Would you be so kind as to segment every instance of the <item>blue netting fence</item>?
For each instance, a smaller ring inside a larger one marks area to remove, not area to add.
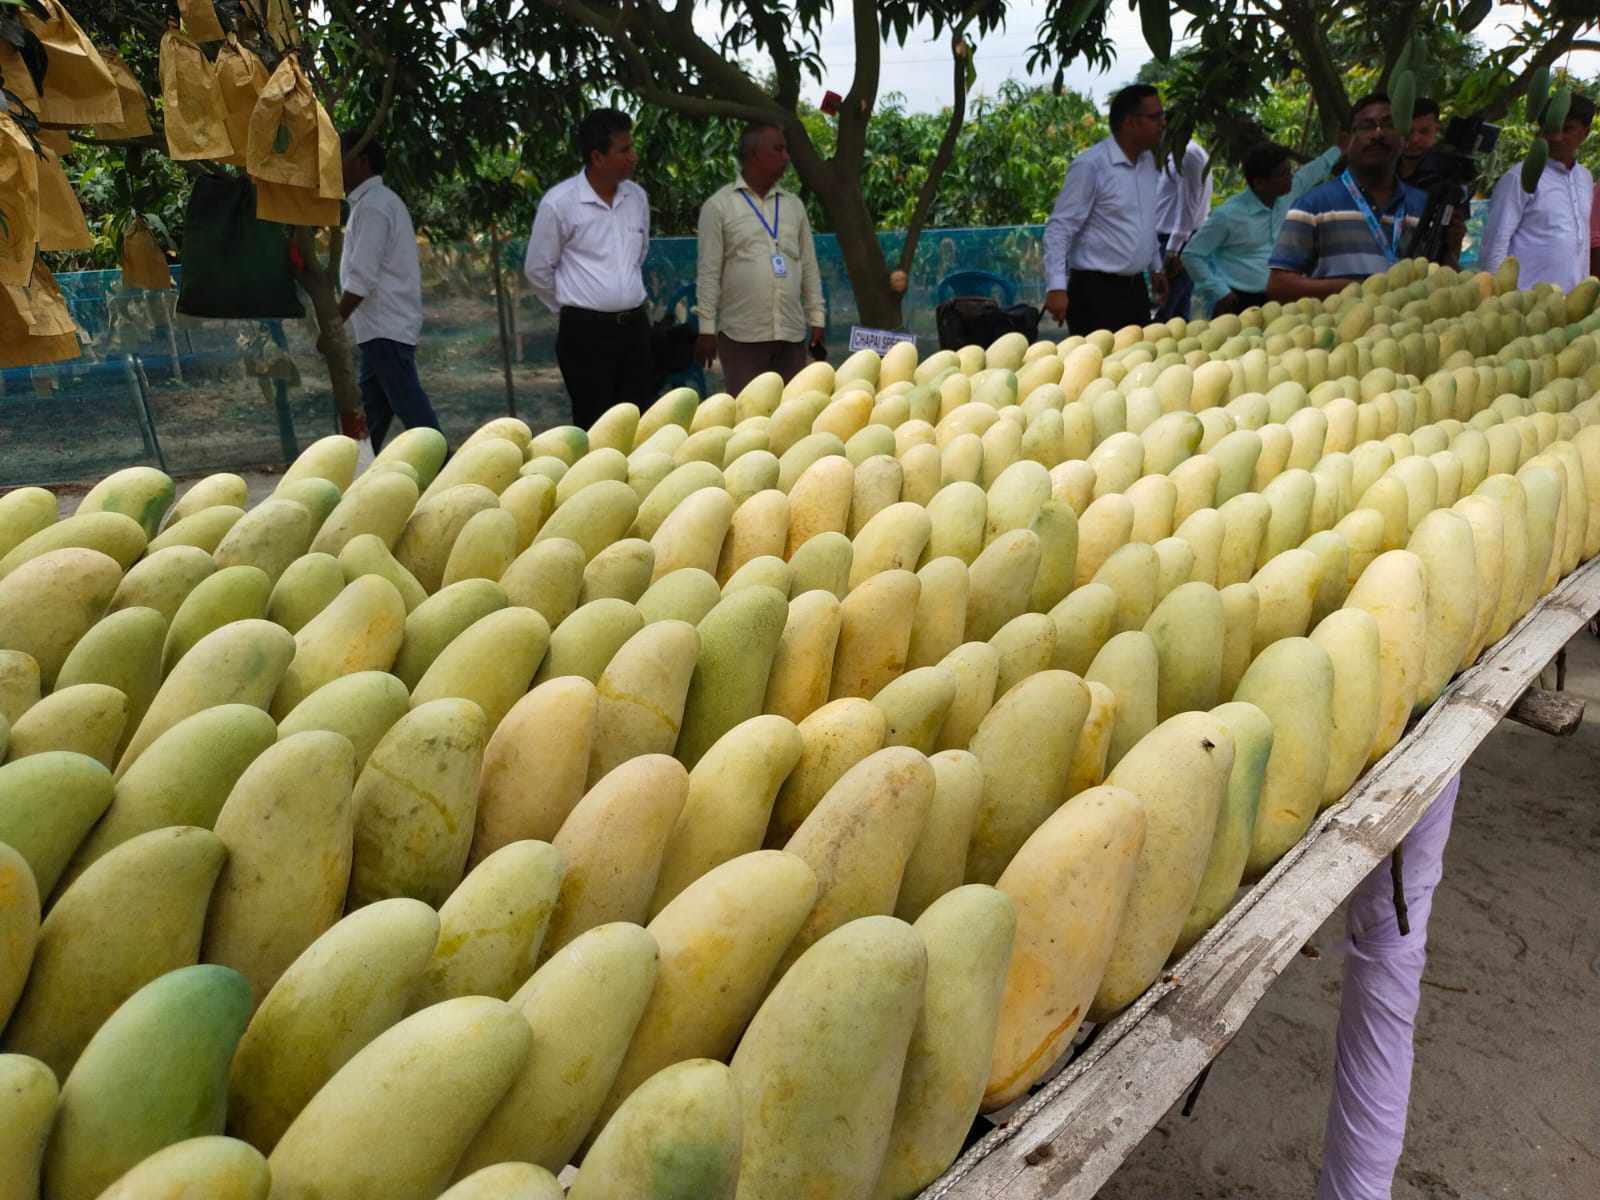
[[[190,318],[174,313],[175,292],[126,291],[116,270],[61,274],[58,281],[87,338],[82,358],[70,363],[0,371],[0,486],[88,481],[130,464],[158,465],[179,476],[284,464],[307,443],[335,430],[334,403],[312,320],[226,321]],[[492,264],[497,250],[486,240],[427,247],[423,262],[425,326],[417,357],[419,372],[453,444],[486,420],[513,411],[537,429],[567,422],[568,409],[554,355],[556,320],[531,294],[522,276],[523,240],[498,245],[506,318],[499,316]],[[934,317],[941,282],[965,272],[984,272],[1002,303],[1042,303],[1041,226],[927,230],[919,242],[903,313],[924,354],[937,345]],[[695,238],[654,239],[644,270],[653,317],[689,315],[695,271]],[[826,303],[829,359],[842,362],[858,314],[837,241],[831,234],[816,237]],[[676,377],[707,394],[722,386],[714,368]],[[1483,213],[1476,204],[1464,266],[1474,262]],[[897,261],[904,235],[880,234],[888,261]],[[1040,336],[1062,336],[1047,319]]]

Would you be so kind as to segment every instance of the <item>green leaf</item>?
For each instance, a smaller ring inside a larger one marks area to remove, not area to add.
[[[291,137],[286,122],[280,122],[272,144],[272,149],[275,154],[283,155],[290,149]]]

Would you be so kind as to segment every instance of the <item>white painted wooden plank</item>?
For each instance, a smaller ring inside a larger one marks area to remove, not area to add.
[[[1372,869],[1384,860],[1552,657],[1600,610],[1599,558],[1570,575],[1472,669],[1460,675],[1393,750],[1358,782],[1340,805],[1324,813],[1312,830],[1139,1004],[1106,1027],[1077,1061],[1027,1103],[1007,1127],[994,1131],[922,1194],[925,1199],[1089,1200],[1235,1034],[1269,987],[1303,945]]]

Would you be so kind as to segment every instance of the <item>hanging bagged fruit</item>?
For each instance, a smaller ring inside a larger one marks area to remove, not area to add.
[[[59,157],[45,148],[38,161],[39,201],[38,237],[39,249],[47,251],[74,251],[92,248],[93,241],[80,204],[70,185]]]
[[[235,153],[227,160],[231,165],[245,166],[251,116],[258,99],[268,80],[268,74],[260,59],[248,48],[240,44],[235,34],[229,34],[218,52],[215,62],[215,72],[226,114],[227,128]]]
[[[251,115],[246,156],[248,173],[257,179],[316,191],[318,184],[317,139],[318,135],[317,102],[296,57],[292,54],[285,57],[271,76],[258,98]]]
[[[82,354],[77,325],[53,276],[41,261],[35,263],[28,286],[3,285],[0,289],[0,368],[36,365],[73,359]]]
[[[0,285],[27,286],[32,274],[38,237],[39,197],[38,156],[26,132],[11,115],[0,111]]]
[[[164,290],[174,286],[166,257],[150,228],[141,217],[134,217],[124,232],[121,249],[122,285],[128,289]]]
[[[95,138],[109,141],[130,140],[153,135],[153,130],[149,118],[149,102],[139,82],[117,52],[111,49],[102,49],[100,53],[116,84],[120,102],[120,116],[116,121],[96,125]]]
[[[233,153],[222,98],[213,67],[197,44],[170,25],[160,45],[160,68],[164,113],[164,125],[170,157],[175,160],[223,160]]]
[[[21,13],[22,24],[38,37],[47,56],[48,70],[34,111],[42,123],[67,127],[75,127],[120,121],[122,108],[117,86],[104,60],[59,0],[38,0],[37,7],[48,11],[48,19],[41,19],[25,6]]]
[[[339,136],[326,110],[318,103],[316,112],[318,128],[317,143],[318,173],[317,193],[322,199],[342,200],[345,195],[343,183],[342,152]]]
[[[197,42],[221,41],[226,35],[219,20],[211,0],[179,0],[178,6],[181,14],[184,31]]]

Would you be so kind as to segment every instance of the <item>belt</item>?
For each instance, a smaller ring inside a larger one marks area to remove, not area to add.
[[[1095,270],[1087,268],[1075,268],[1070,269],[1070,277],[1076,277],[1080,276],[1129,281],[1144,278],[1144,272],[1134,272],[1127,275]]]
[[[570,315],[590,321],[619,324],[625,324],[633,319],[645,314],[646,305],[642,303],[636,307],[618,312],[609,312],[594,310],[572,305],[562,306],[561,311],[562,318]]]

